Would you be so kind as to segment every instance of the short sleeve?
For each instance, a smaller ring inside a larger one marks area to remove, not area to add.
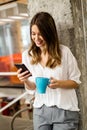
[[[30,94],[34,95],[36,90],[29,90],[26,85],[25,83],[25,90]],[[35,82],[35,78],[32,76],[28,78],[30,79],[29,80],[33,82]]]
[[[29,94],[34,95],[35,94],[35,90],[31,90],[27,89],[26,85],[25,84],[25,89]]]
[[[72,80],[79,84],[81,83],[80,79],[81,73],[78,67],[78,66],[77,62],[74,56],[68,47],[68,52],[67,56],[68,60],[68,67],[67,65],[68,69],[68,79]]]

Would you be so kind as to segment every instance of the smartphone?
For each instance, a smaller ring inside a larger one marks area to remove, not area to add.
[[[17,69],[23,68],[22,69],[21,73],[25,71],[29,71],[29,73],[30,73],[29,69],[24,65],[26,64],[18,63],[16,64],[15,65]]]

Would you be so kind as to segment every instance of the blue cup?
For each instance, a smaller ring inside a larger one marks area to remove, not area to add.
[[[46,93],[46,89],[49,84],[49,78],[43,77],[37,77],[35,78],[36,88],[38,93],[43,93],[41,94]]]

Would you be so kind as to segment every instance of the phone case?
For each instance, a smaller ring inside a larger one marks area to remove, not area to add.
[[[22,68],[22,71],[20,72],[23,72],[27,70],[30,72],[29,69],[24,65],[26,64],[15,64],[15,65],[18,69]]]

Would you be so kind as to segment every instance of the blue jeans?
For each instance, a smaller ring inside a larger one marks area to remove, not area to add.
[[[48,107],[44,105],[40,108],[34,108],[33,116],[34,130],[77,130],[78,126],[79,118],[79,112],[73,111],[71,111],[60,109],[57,107],[56,106]]]

